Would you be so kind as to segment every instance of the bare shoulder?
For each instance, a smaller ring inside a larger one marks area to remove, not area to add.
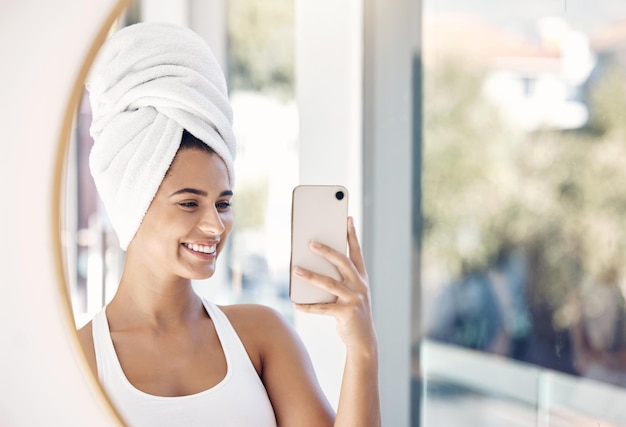
[[[266,329],[267,326],[285,327],[289,327],[289,323],[282,314],[270,307],[258,304],[234,304],[236,305],[220,306],[220,308],[226,315],[235,328],[239,333],[238,326],[245,330]]]
[[[267,361],[268,357],[292,347],[301,348],[301,343],[299,337],[287,319],[275,309],[267,306],[256,304],[238,304],[219,307],[225,314],[241,340],[258,372],[262,370],[263,361]]]
[[[92,327],[92,323],[91,321],[77,331],[77,335],[84,354],[88,364],[94,375],[97,375],[97,369],[95,352],[93,338]]]
[[[291,336],[295,337],[295,332],[287,319],[280,313],[276,310],[267,306],[256,304],[237,304],[228,306],[220,306],[220,309],[225,313],[233,327],[244,342],[245,343],[250,342],[258,344],[267,343],[273,341],[273,337],[278,336],[284,338],[287,336]]]

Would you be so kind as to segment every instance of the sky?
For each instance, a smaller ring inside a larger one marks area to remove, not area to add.
[[[573,29],[588,33],[592,33],[607,25],[626,20],[626,0],[422,0],[423,9],[424,13],[440,12],[477,15],[512,30],[524,33],[532,31],[539,17],[560,17],[565,19]]]

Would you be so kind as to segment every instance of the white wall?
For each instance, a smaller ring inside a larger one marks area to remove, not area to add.
[[[71,120],[79,95],[77,81],[84,78],[87,64],[92,58],[94,43],[99,43],[124,2],[111,0],[56,0],[52,2],[22,0],[2,3],[0,7],[0,52],[3,62],[0,72],[0,116],[3,139],[0,158],[0,184],[3,204],[0,210],[0,254],[3,276],[0,304],[0,335],[3,347],[0,353],[0,381],[3,390],[0,399],[0,421],[3,426],[32,426],[59,423],[65,426],[105,426],[118,424],[96,382],[82,373],[86,366],[75,335],[71,332],[72,318],[68,300],[62,292],[60,245],[53,218],[58,218],[60,183],[58,171],[60,147],[68,141]]]

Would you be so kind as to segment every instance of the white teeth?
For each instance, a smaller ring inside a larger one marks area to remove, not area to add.
[[[191,244],[185,243],[185,246],[194,251],[208,254],[212,254],[215,253],[216,249],[216,245],[207,245],[209,246],[195,244]]]

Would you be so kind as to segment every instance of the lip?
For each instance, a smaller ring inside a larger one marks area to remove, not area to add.
[[[195,257],[205,261],[209,261],[213,260],[217,257],[218,249],[217,247],[219,243],[216,239],[211,241],[202,241],[188,242],[184,242],[180,245],[185,251],[189,253]],[[214,253],[207,253],[194,250],[187,245],[210,246],[216,246]]]

